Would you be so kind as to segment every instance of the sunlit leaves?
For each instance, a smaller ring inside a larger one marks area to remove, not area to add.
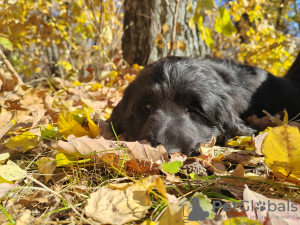
[[[300,179],[300,166],[299,162],[300,154],[300,142],[299,144],[300,137],[299,128],[286,125],[282,125],[284,126],[276,127],[269,131],[266,137],[262,146],[262,151],[266,158],[265,161],[266,165],[272,170],[277,173],[279,173],[286,177],[296,178]]]
[[[37,136],[29,132],[24,132],[24,133],[11,138],[5,145],[8,148],[19,151],[25,152],[30,149],[34,148],[37,144],[38,138]]]
[[[72,134],[78,137],[84,136],[89,134],[89,132],[84,129],[74,118],[72,114],[67,110],[62,110],[60,114],[59,113],[58,124],[58,129],[61,134],[65,136],[63,137],[67,137]]]
[[[0,36],[0,45],[2,45],[4,49],[7,49],[11,51],[13,50],[13,45],[12,44],[7,38],[3,37]]]
[[[162,166],[163,170],[169,173],[175,173],[179,172],[180,168],[181,167],[183,166],[183,162],[179,161],[175,161],[168,163],[164,163]]]
[[[24,178],[26,171],[22,170],[17,164],[9,160],[6,165],[1,165],[0,168],[0,178],[2,178],[6,180],[7,181],[13,181]]]
[[[219,15],[218,19],[217,17],[216,20],[215,25],[215,29],[218,33],[222,33],[225,36],[233,36],[231,35],[237,32],[237,31],[235,27],[231,21],[230,19],[230,15],[226,8],[225,7],[221,7],[218,9]]]

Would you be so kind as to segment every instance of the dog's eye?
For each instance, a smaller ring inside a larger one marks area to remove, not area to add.
[[[144,109],[148,111],[150,111],[153,107],[151,102],[149,101],[147,101],[144,105]]]
[[[200,111],[197,107],[193,105],[188,105],[190,106],[186,107],[186,111],[189,112],[200,113]]]

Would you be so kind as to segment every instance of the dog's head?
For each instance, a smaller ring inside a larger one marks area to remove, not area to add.
[[[124,92],[124,96],[112,113],[111,120],[115,129],[118,134],[123,133],[128,138],[134,140],[149,140],[154,147],[160,144],[164,145],[169,153],[177,152],[181,152],[187,155],[193,155],[198,153],[200,143],[204,143],[210,140],[213,134],[221,140],[225,138],[229,130],[236,133],[241,122],[237,115],[236,110],[228,92],[226,85],[222,86],[224,79],[231,79],[229,78],[220,76],[217,71],[212,69],[208,61],[201,61],[187,58],[175,57],[169,57],[146,66]]]

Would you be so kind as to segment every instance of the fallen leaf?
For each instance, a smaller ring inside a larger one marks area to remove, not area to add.
[[[289,178],[296,179],[298,184],[300,181],[300,165],[299,161],[300,155],[300,134],[298,128],[286,125],[282,125],[284,126],[277,127],[270,130],[264,140],[262,147],[262,151],[265,156],[265,162],[268,167],[273,171],[277,173],[282,174],[284,177]]]
[[[67,110],[63,109],[60,113],[58,119],[58,129],[61,134],[66,138],[70,135],[75,135],[76,137],[80,137],[84,136],[89,135],[89,132],[84,129],[74,118],[72,114]]]
[[[263,155],[262,150],[261,150],[263,142],[267,134],[267,132],[262,132],[264,133],[261,133],[255,137],[253,141],[254,141],[255,151],[258,155]]]
[[[63,153],[70,154],[76,156],[87,156],[91,158],[94,158],[103,162],[112,164],[117,167],[122,163],[125,162],[125,166],[128,172],[135,173],[157,174],[159,171],[159,165],[164,161],[168,161],[168,155],[166,149],[161,145],[155,148],[151,147],[150,143],[144,142],[124,142],[112,141],[101,138],[97,139],[93,139],[86,137],[74,138],[69,135],[68,142],[60,141],[52,143],[53,148]]]
[[[56,168],[56,163],[55,159],[48,157],[43,157],[36,161],[36,163],[38,167],[38,173],[39,173],[45,176],[46,182],[52,178],[53,173]]]
[[[230,183],[243,182],[243,181],[239,179],[235,179],[234,177],[240,178],[244,178],[244,167],[240,164],[238,164],[238,165],[234,171],[232,172],[230,176],[234,178],[222,178],[221,180],[227,183]]]
[[[113,190],[108,187],[102,187],[97,191],[91,194],[90,198],[87,200],[87,204],[84,210],[87,217],[99,222],[107,224],[124,224],[133,221],[139,220],[144,217],[148,210],[152,205],[151,201],[147,193],[149,188],[155,185],[147,180],[142,181],[138,182],[130,186],[123,190]]]
[[[253,225],[263,225],[263,224],[255,220],[248,219],[247,217],[242,217],[240,214],[239,216],[232,218],[226,219],[228,220],[223,221],[222,225],[242,225],[246,224]]]
[[[248,218],[252,220],[257,220],[263,224],[281,224],[298,225],[300,222],[300,205],[296,203],[289,201],[278,199],[271,199],[264,196],[260,194],[250,190],[246,184],[245,189],[243,195],[244,199],[243,204],[244,202],[244,209]]]
[[[38,136],[37,136],[32,133],[28,132],[24,132],[24,133],[11,138],[5,145],[8,148],[13,150],[22,151],[23,153],[37,146],[38,138]]]
[[[10,156],[10,154],[8,153],[4,153],[0,154],[0,162],[5,160],[9,158]]]
[[[15,184],[5,183],[0,183],[0,198],[1,198],[7,194],[7,193],[16,188],[20,186],[16,183]]]
[[[95,138],[99,136],[100,134],[100,128],[92,121],[90,116],[87,110],[85,108],[86,117],[87,115],[88,125],[90,129],[92,139],[93,138]]]
[[[9,160],[6,165],[0,165],[0,176],[6,180],[9,181],[13,181],[21,179],[25,177],[26,171],[22,170],[17,164]]]
[[[16,225],[26,225],[30,224],[31,211],[29,209],[25,209],[23,213],[16,221]]]
[[[12,120],[12,113],[8,111],[5,111],[0,114],[0,139],[14,126],[15,122],[16,121]]]
[[[183,162],[179,161],[175,161],[171,162],[167,162],[163,164],[162,163],[162,168],[165,172],[172,173],[176,173],[180,171],[180,167],[184,166],[183,165]]]
[[[23,198],[17,201],[18,204],[20,204],[25,207],[30,207],[32,203],[47,203],[48,201],[47,197],[45,197],[44,192],[45,191],[40,191],[33,193],[34,194],[27,195]]]

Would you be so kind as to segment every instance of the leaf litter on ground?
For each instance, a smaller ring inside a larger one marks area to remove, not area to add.
[[[249,213],[231,211],[224,214],[214,211],[211,199],[216,198],[226,202],[235,201],[263,199],[277,203],[287,204],[287,200],[298,205],[299,201],[299,131],[297,122],[291,122],[295,127],[288,126],[287,113],[275,118],[268,114],[263,124],[257,124],[260,120],[253,118],[251,123],[262,126],[279,126],[269,129],[255,137],[236,137],[225,146],[216,146],[214,136],[211,142],[200,146],[200,156],[189,158],[180,153],[171,154],[169,159],[166,149],[162,146],[154,148],[146,141],[134,142],[115,140],[107,128],[110,125],[105,122],[113,108],[120,99],[124,88],[116,88],[111,82],[108,87],[103,83],[92,82],[88,83],[64,82],[59,78],[54,78],[58,91],[38,87],[34,88],[25,84],[8,89],[2,96],[3,106],[0,115],[0,188],[1,206],[0,223],[32,223],[39,224],[45,219],[53,221],[64,218],[81,221],[87,224],[95,222],[114,224],[129,223],[133,221],[145,224],[183,224],[186,220],[191,224],[199,222],[188,220],[194,198],[199,198],[199,204],[204,211],[209,213],[205,222],[229,224],[238,224],[254,218],[257,223],[266,223],[273,212],[267,211],[267,220],[258,220],[260,214],[256,211]],[[121,82],[126,85],[133,80],[135,75],[126,74]],[[256,198],[250,189],[262,192]],[[278,224],[280,220],[274,216],[271,220],[274,224]],[[113,74],[116,83],[120,79]],[[218,220],[218,214],[226,217]],[[293,220],[287,220],[287,224],[293,224]],[[291,216],[284,213],[281,216]]]

